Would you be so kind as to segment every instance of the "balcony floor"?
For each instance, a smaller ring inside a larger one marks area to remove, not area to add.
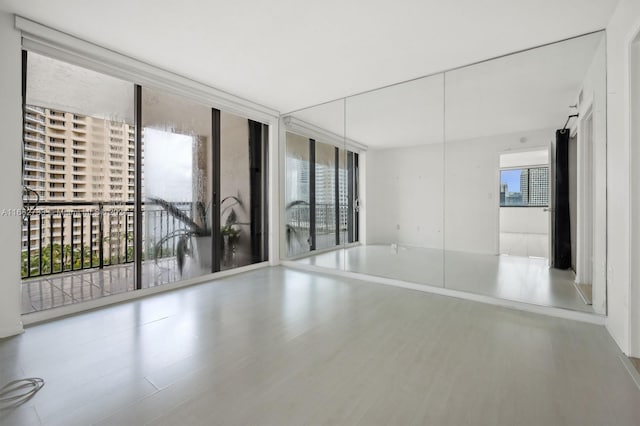
[[[80,270],[24,280],[22,282],[22,313],[24,314],[58,307],[82,302],[134,290],[134,272],[133,263],[106,266],[102,269],[97,268]],[[181,279],[174,257],[159,260],[157,264],[153,261],[143,262],[143,288],[152,287],[169,283]],[[182,278],[187,278],[188,272],[186,267]]]

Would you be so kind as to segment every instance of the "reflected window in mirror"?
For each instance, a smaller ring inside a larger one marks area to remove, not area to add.
[[[549,167],[536,167],[534,168],[504,169],[500,172],[501,177],[500,181],[500,207],[547,207],[549,198]]]

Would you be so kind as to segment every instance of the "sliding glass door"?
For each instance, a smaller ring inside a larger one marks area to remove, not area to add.
[[[134,199],[133,158],[135,128],[134,123],[134,84],[41,55],[23,51],[23,159],[22,190],[23,194],[22,229],[22,278],[23,312],[37,311],[131,290],[135,287],[132,270],[134,221],[133,203]],[[109,274],[92,273],[109,268]]]
[[[268,260],[267,191],[268,126],[161,89],[141,86],[36,53],[23,51],[23,165],[22,280],[24,313],[76,303],[118,293],[195,278],[215,272]]]
[[[358,168],[357,164],[358,154],[319,140],[287,131],[286,135],[285,230],[286,257],[294,257],[308,252],[327,249],[358,241],[358,182],[357,178]]]
[[[219,210],[220,218],[221,242],[220,269],[224,270],[253,263],[265,261],[268,255],[267,236],[268,231],[266,217],[263,212],[267,204],[266,163],[268,149],[267,138],[268,126],[233,114],[223,112],[220,116],[220,187],[220,205]]]
[[[143,224],[142,231],[144,261],[142,271],[142,281],[143,287],[165,284],[185,278],[193,278],[213,271],[212,258],[218,248],[212,244],[213,233],[212,222],[213,195],[212,182],[213,167],[212,150],[212,109],[156,89],[142,88],[142,176]]]

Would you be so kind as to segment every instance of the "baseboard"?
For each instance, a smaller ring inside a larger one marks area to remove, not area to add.
[[[368,275],[360,273],[325,268],[296,262],[286,261],[281,261],[281,265],[293,269],[347,278],[373,283],[393,286],[435,294],[488,304],[515,310],[583,322],[598,325],[605,325],[605,317],[600,315],[559,308],[531,304],[523,302],[507,300],[479,294],[470,293],[452,289],[419,284],[393,279]]]
[[[18,321],[18,323],[12,326],[6,327],[0,327],[0,339],[10,337],[24,333],[24,329],[21,321]]]

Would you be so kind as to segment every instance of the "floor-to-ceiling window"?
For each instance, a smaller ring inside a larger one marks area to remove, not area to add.
[[[287,257],[300,255],[311,251],[327,249],[358,241],[358,225],[357,154],[353,152],[323,141],[291,132],[286,132],[285,215],[285,244]]]
[[[224,270],[267,260],[268,253],[267,238],[268,233],[266,215],[263,214],[267,204],[266,160],[268,151],[267,136],[268,129],[266,125],[233,114],[222,112],[220,119],[220,208],[221,240],[220,269]]]
[[[310,143],[308,138],[293,133],[287,132],[286,137],[286,161],[285,165],[286,175],[285,204],[285,243],[287,256],[293,256],[307,252],[311,249],[310,232],[310,192]]]
[[[339,151],[339,148],[316,141],[315,146],[315,229],[316,239],[315,249],[321,249],[328,248],[339,244],[339,229],[336,225],[336,217],[338,214],[338,206],[336,202],[336,187],[337,177],[336,172],[338,170],[339,159],[335,157]]]
[[[145,87],[36,53],[23,51],[23,105],[24,111],[22,245],[23,313],[58,307],[123,292],[160,285],[268,260],[267,190],[268,129],[267,125],[158,88]]]
[[[142,286],[153,286],[210,273],[213,267],[212,260],[218,247],[213,246],[212,209],[214,204],[212,184],[213,164],[212,109],[157,89],[142,88],[142,199],[144,203],[143,242],[144,266],[142,270]]]
[[[133,261],[133,212],[134,184],[132,175],[134,139],[134,84],[37,54],[24,51],[23,56],[24,77],[23,92],[24,123],[23,144],[23,199],[22,244],[23,312],[35,311],[133,289],[133,273],[122,266]],[[94,274],[76,275],[75,270],[98,270],[108,267],[115,279],[106,280]]]

